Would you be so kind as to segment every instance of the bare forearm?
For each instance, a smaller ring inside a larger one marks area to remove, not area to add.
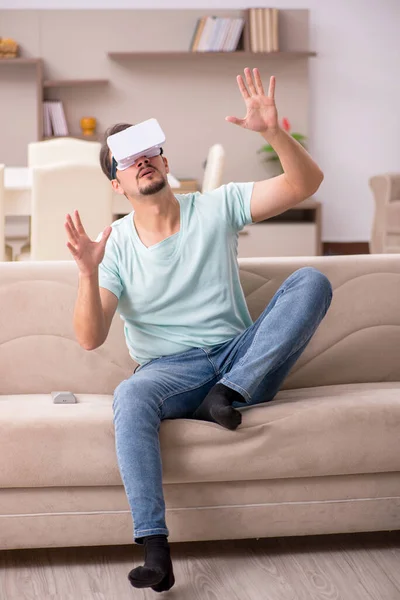
[[[101,301],[99,289],[98,270],[96,270],[94,274],[89,276],[79,274],[79,284],[78,295],[75,307],[74,316],[74,328],[77,339],[80,345],[87,350],[91,350],[96,348],[103,344],[107,336],[106,331],[106,324],[105,317]]]
[[[287,181],[301,198],[305,198],[315,193],[319,187],[323,179],[323,173],[307,151],[293,138],[281,128],[278,128],[273,132],[262,133],[263,138],[273,147],[279,158]]]

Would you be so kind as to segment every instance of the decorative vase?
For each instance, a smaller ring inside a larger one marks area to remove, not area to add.
[[[19,47],[17,43],[14,39],[10,38],[0,38],[0,59],[17,58],[19,53]]]
[[[82,134],[85,136],[92,136],[95,134],[96,128],[97,123],[95,118],[93,117],[83,117],[80,121],[81,131],[82,129]]]

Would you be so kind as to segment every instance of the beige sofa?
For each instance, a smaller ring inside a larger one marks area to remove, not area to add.
[[[273,403],[243,409],[243,424],[233,433],[215,424],[186,419],[162,422],[161,433],[167,517],[172,541],[259,537],[400,529],[400,261],[395,254],[301,259],[245,259],[241,261],[242,281],[253,318],[259,314],[284,279],[300,266],[311,265],[325,272],[333,284],[334,298],[330,311]],[[78,274],[74,262],[0,263],[0,549],[132,543],[132,522],[115,457],[111,394],[118,383],[132,373],[134,365],[126,352],[120,318],[115,318],[108,341],[96,351],[86,353],[75,341],[71,324]],[[80,402],[69,405],[52,404],[50,391],[75,391]]]

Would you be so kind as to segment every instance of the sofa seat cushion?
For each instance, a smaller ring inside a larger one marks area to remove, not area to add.
[[[188,419],[168,420],[162,423],[160,433],[165,483],[176,483],[272,479],[400,471],[400,383],[385,383],[341,385],[281,391],[273,402],[243,409],[243,423],[236,431],[228,431],[216,424]],[[112,405],[112,396],[81,394],[76,404],[53,404],[50,395],[28,395],[0,396],[0,488],[27,487],[88,486],[122,485],[116,460]]]

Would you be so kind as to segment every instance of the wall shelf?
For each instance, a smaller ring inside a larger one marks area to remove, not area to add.
[[[258,57],[269,58],[302,58],[315,57],[317,52],[307,51],[290,51],[268,52],[258,52],[242,51],[238,51],[227,51],[223,52],[213,51],[202,52],[182,51],[150,52],[109,52],[108,55],[110,59],[117,60],[127,60],[137,58],[177,58],[197,57],[202,56],[202,57],[235,55],[235,57],[252,58]]]
[[[49,136],[41,138],[44,140],[48,140],[61,139],[66,137],[88,141],[100,141],[101,137],[102,137],[101,134],[88,135],[78,134],[74,134],[72,133],[65,136]]]
[[[93,115],[98,119],[99,127],[118,114],[122,115],[134,110],[135,114],[147,114],[146,98],[135,89],[137,82],[128,77],[124,67],[134,69],[140,83],[140,75],[151,66],[151,71],[165,73],[171,70],[173,85],[180,85],[190,99],[192,82],[195,89],[202,93],[202,81],[209,75],[217,77],[214,67],[223,79],[217,104],[221,106],[229,99],[228,70],[234,78],[235,65],[239,60],[239,66],[254,66],[276,69],[278,75],[282,74],[283,84],[294,90],[287,93],[296,108],[296,116],[307,134],[308,70],[307,60],[318,55],[310,49],[309,27],[309,11],[305,9],[282,9],[279,13],[279,52],[252,52],[250,15],[248,9],[243,10],[231,8],[218,10],[202,8],[194,10],[190,9],[177,10],[128,10],[124,12],[125,30],[135,32],[134,38],[121,36],[115,30],[108,36],[100,36],[100,32],[107,31],[110,17],[108,11],[96,10],[84,14],[79,10],[71,10],[65,16],[65,27],[59,27],[59,12],[50,10],[39,11],[33,21],[29,11],[19,12],[12,29],[22,48],[34,48],[33,40],[39,40],[44,53],[43,57],[26,53],[16,58],[0,58],[1,85],[7,88],[4,93],[2,88],[4,133],[1,153],[9,164],[21,164],[25,159],[23,143],[44,138],[43,101],[61,101],[64,105],[71,137],[78,138],[81,134],[79,120],[84,115]],[[215,13],[222,18],[244,18],[243,35],[234,51],[191,52],[190,47],[199,19]],[[18,139],[14,133],[14,121],[25,109],[24,126]],[[151,95],[160,91],[155,77],[146,79]],[[82,62],[82,48],[86,46],[96,49]],[[183,168],[193,168],[182,151]],[[227,144],[232,143],[231,129],[226,128]],[[224,135],[225,128],[222,124],[214,135]],[[179,110],[176,106],[176,114],[171,114],[171,120],[178,119]],[[299,103],[295,91],[298,85],[301,90]],[[272,48],[267,44],[256,44],[256,48]],[[114,93],[111,108],[109,93],[112,87]],[[299,74],[298,78],[291,77],[291,68]],[[84,139],[102,139],[105,131],[100,131],[103,135]],[[233,163],[237,169],[240,161],[235,157]],[[201,71],[201,77],[196,76],[197,65]],[[71,45],[71,31],[76,42]],[[161,83],[168,88],[168,78]]]
[[[106,85],[109,83],[109,79],[73,79],[69,80],[65,79],[66,80],[44,80],[43,85],[44,88],[74,87],[89,86]]]
[[[0,65],[3,64],[20,66],[23,65],[37,65],[41,62],[42,58],[20,58],[16,57],[18,58],[1,58],[0,61]]]

